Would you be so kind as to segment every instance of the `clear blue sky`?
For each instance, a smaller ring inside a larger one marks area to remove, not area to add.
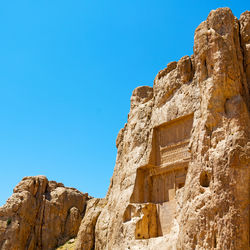
[[[180,59],[183,55],[192,55],[194,29],[207,17],[211,9],[226,6],[230,7],[236,16],[249,8],[249,1],[211,1],[121,0],[48,0],[28,1],[13,0],[0,2],[1,37],[0,42],[0,156],[1,177],[0,186],[0,205],[4,204],[6,200],[12,193],[13,187],[25,176],[45,174],[50,180],[62,182],[67,186],[72,186],[95,197],[104,197],[108,188],[115,164],[116,153],[115,142],[118,131],[126,123],[132,90],[139,85],[152,85],[157,72],[165,67],[168,62]]]

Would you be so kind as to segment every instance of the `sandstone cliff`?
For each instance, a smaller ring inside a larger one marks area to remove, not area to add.
[[[64,243],[71,238],[76,236],[85,211],[86,203],[89,198],[87,194],[83,194],[75,189],[63,187],[63,184],[52,181],[48,181],[45,176],[38,176],[36,177],[26,177],[15,187],[13,195],[8,200],[6,204],[2,207],[0,207],[0,249],[5,250],[36,249],[55,249],[56,246]]]
[[[250,52],[250,12],[243,13],[238,21],[229,8],[222,8],[211,12],[206,20],[195,30],[194,47],[194,55],[190,57],[186,56],[175,62],[170,63],[167,68],[159,72],[155,79],[153,87],[139,87],[135,89],[131,98],[131,107],[127,123],[116,138],[118,151],[116,164],[107,197],[107,203],[98,218],[95,230],[95,249],[249,249],[249,229],[250,225],[249,208],[250,184],[250,166],[249,162],[250,136],[249,110],[250,104],[249,94],[250,82],[249,64]]]
[[[85,204],[87,205],[76,240],[72,246],[76,249],[110,249],[250,249],[250,121],[249,117],[250,103],[249,93],[250,83],[250,11],[245,11],[238,20],[227,7],[211,11],[206,21],[198,26],[195,32],[194,53],[191,57],[185,56],[177,62],[169,63],[167,67],[158,73],[152,87],[145,86],[136,88],[132,94],[130,111],[127,122],[118,135],[116,142],[118,150],[116,164],[107,195],[104,199],[90,199],[74,190],[74,195],[67,198],[68,205],[65,209],[61,207],[51,213],[58,196],[52,195],[54,191],[48,191],[49,184],[42,185],[32,184],[30,189],[17,185],[13,195],[4,207],[0,209],[0,246],[4,249],[46,249],[75,236],[80,223],[78,218],[83,215]],[[48,216],[58,214],[59,224],[49,224]],[[32,219],[26,218],[24,211],[31,207]],[[17,239],[20,245],[11,245],[10,237]],[[65,232],[66,225],[72,225],[72,232]],[[35,205],[27,206],[28,200]],[[61,197],[62,205],[66,201]],[[49,245],[45,242],[54,242]],[[76,197],[80,198],[74,203]],[[41,209],[48,212],[40,212]]]

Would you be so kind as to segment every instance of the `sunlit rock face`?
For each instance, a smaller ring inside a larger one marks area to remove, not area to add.
[[[250,108],[250,11],[243,13],[238,21],[229,8],[221,8],[211,12],[206,20],[198,26],[195,32],[194,43],[194,53],[191,57],[185,56],[178,61],[169,63],[166,69],[161,70],[156,76],[153,87],[145,86],[134,89],[131,99],[131,105],[127,123],[120,131],[116,139],[117,153],[116,164],[107,195],[102,199],[92,199],[74,189],[64,188],[61,184],[50,182],[44,177],[26,177],[14,190],[14,194],[0,210],[0,249],[52,249],[78,234],[70,249],[98,250],[151,249],[249,249],[250,245],[250,128],[249,112]],[[70,242],[60,249],[68,249]]]
[[[61,183],[57,183],[54,181],[48,181],[45,176],[38,176],[34,177],[25,177],[14,189],[14,193],[3,207],[0,207],[0,249],[5,250],[38,249],[55,249],[55,247],[64,243],[71,238],[76,236],[85,211],[86,203],[89,198],[87,194],[82,193],[73,188],[67,188]]]
[[[194,55],[181,58],[178,62],[172,62],[155,77],[153,88],[145,86],[136,88],[131,96],[131,107],[127,123],[119,133],[117,139],[118,154],[114,172],[106,199],[107,203],[99,215],[95,229],[95,249],[249,249],[249,193],[250,187],[249,140],[250,134],[249,112],[250,102],[249,98],[250,76],[249,70],[250,46],[250,12],[244,12],[238,20],[227,7],[212,11],[206,20],[195,30]]]

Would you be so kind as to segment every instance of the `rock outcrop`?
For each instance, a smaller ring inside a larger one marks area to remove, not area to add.
[[[229,8],[221,8],[211,12],[206,20],[195,30],[194,53],[191,57],[185,56],[177,62],[169,63],[166,69],[161,70],[156,76],[153,87],[145,86],[134,89],[131,99],[131,105],[127,123],[120,131],[116,139],[117,153],[116,164],[107,195],[104,199],[91,199],[75,190],[64,188],[54,182],[48,182],[45,177],[25,178],[14,190],[14,194],[0,211],[0,248],[5,249],[49,249],[77,235],[76,239],[72,241],[71,248],[87,250],[155,249],[250,249],[250,100],[249,96],[250,82],[250,11],[244,12],[238,21]],[[86,204],[86,213],[83,217]]]
[[[167,68],[159,72],[155,79],[153,87],[138,87],[132,94],[130,111],[127,124],[119,133],[116,142],[118,151],[116,164],[107,197],[107,204],[102,210],[97,221],[95,231],[95,249],[249,249],[250,227],[249,207],[250,185],[250,165],[249,161],[250,151],[249,95],[250,21],[250,12],[243,13],[238,21],[229,8],[221,8],[211,12],[206,20],[195,30],[194,55],[190,57],[186,56],[175,62],[168,64]]]
[[[25,177],[14,189],[14,193],[3,207],[0,207],[0,249],[5,250],[36,249],[55,249],[55,247],[64,243],[68,240],[76,236],[86,208],[86,203],[89,198],[87,194],[82,193],[73,188],[66,188],[63,184],[52,181],[48,181],[45,176],[37,176],[35,177]]]
[[[85,215],[81,223],[77,237],[75,245],[75,249],[81,250],[82,249],[95,249],[95,228],[97,220],[101,212],[103,207],[107,204],[105,199],[101,199],[93,198],[87,202],[87,206]]]

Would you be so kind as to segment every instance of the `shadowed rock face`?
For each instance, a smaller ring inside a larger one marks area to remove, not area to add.
[[[75,189],[64,187],[63,184],[52,181],[48,181],[45,176],[37,176],[35,177],[25,177],[14,189],[14,193],[3,207],[0,207],[0,249],[5,250],[36,249],[54,249],[57,245],[62,244],[71,238],[76,236],[85,210],[86,202],[88,199],[88,195],[80,192]]]
[[[194,55],[182,57],[178,62],[169,63],[166,69],[161,70],[156,76],[153,87],[144,86],[136,88],[132,94],[130,111],[127,124],[120,131],[117,137],[116,144],[118,150],[116,164],[107,195],[104,199],[88,199],[87,195],[53,182],[49,182],[45,177],[26,177],[14,190],[14,194],[0,210],[0,249],[51,249],[79,233],[74,243],[74,249],[97,250],[144,249],[249,249],[250,239],[250,121],[249,117],[250,103],[249,93],[250,85],[250,11],[244,12],[238,20],[227,7],[211,11],[206,21],[199,25],[195,32],[194,43]],[[83,217],[86,204],[86,213]]]

